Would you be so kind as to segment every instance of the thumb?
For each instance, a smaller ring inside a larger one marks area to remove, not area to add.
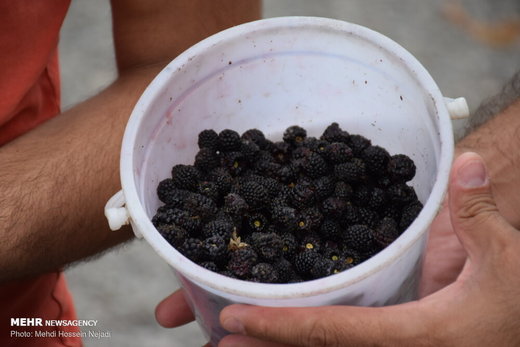
[[[481,258],[485,252],[490,250],[505,237],[504,233],[512,228],[499,214],[491,189],[490,182],[483,159],[477,154],[469,152],[461,155],[455,161],[451,172],[449,194],[450,215],[453,227],[456,233],[471,259],[475,260]]]

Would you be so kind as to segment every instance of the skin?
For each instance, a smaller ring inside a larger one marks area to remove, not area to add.
[[[517,301],[520,294],[520,271],[517,266],[520,262],[520,216],[516,210],[520,194],[518,184],[520,165],[517,152],[520,126],[520,101],[517,101],[458,143],[450,179],[448,195],[444,206],[432,225],[423,271],[420,300],[404,304],[377,308],[338,306],[302,308],[274,308],[243,305],[232,305],[223,309],[220,315],[221,325],[232,333],[220,342],[219,347],[246,346],[258,347],[279,346],[465,346],[485,345],[511,346],[520,344],[520,306]],[[165,327],[179,326],[193,319],[180,290],[165,299],[156,308],[156,319]]]
[[[0,200],[0,282],[32,276],[61,268],[72,262],[91,256],[132,237],[130,227],[115,233],[110,231],[102,208],[110,196],[120,189],[119,174],[119,161],[120,145],[126,122],[137,99],[156,74],[172,59],[193,44],[214,33],[232,26],[260,18],[260,1],[210,0],[112,0],[113,27],[118,73],[117,79],[105,90],[0,148],[0,185],[2,192]]]

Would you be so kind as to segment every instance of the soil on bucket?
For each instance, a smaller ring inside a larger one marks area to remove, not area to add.
[[[228,128],[218,133],[210,129],[200,132],[198,138],[199,150],[192,165],[177,164],[172,168],[171,177],[160,182],[157,188],[158,197],[164,204],[157,211],[151,222],[167,241],[185,256],[205,268],[233,278],[264,283],[292,283],[321,278],[344,271],[370,258],[389,245],[404,232],[417,216],[423,207],[409,181],[415,176],[416,168],[412,159],[403,154],[392,154],[361,135],[349,133],[333,122],[323,132],[319,138],[308,136],[305,128],[295,125],[285,129],[282,141],[271,141],[258,129],[249,129],[242,134]]]

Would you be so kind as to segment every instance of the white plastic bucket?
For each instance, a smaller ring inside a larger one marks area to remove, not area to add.
[[[126,128],[121,151],[121,172],[122,190],[107,203],[106,212],[113,229],[117,229],[125,221],[129,220],[137,236],[142,236],[173,269],[186,291],[188,300],[206,336],[215,344],[226,332],[219,326],[218,315],[223,307],[231,303],[243,303],[272,306],[309,306],[339,304],[378,306],[403,302],[414,298],[428,229],[441,204],[447,184],[453,150],[453,134],[446,101],[425,68],[407,51],[386,37],[367,28],[337,20],[309,17],[283,17],[252,22],[223,31],[195,45],[176,58],[155,78],[137,103]],[[296,124],[305,127],[311,136],[317,136],[333,121],[349,132],[364,135],[393,154],[405,153],[415,161],[418,171],[412,183],[424,207],[418,218],[397,240],[374,257],[351,269],[329,277],[297,284],[262,284],[232,279],[207,270],[190,261],[168,244],[152,225],[151,218],[161,204],[156,195],[157,184],[169,176],[172,166],[179,163],[192,164],[197,150],[197,134],[204,129],[234,129],[240,133],[251,128],[260,128],[270,139],[280,139],[284,128]]]

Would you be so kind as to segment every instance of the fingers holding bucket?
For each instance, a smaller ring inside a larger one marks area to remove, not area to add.
[[[155,314],[157,322],[164,327],[169,328],[177,327],[188,323],[194,320],[194,316],[184,297],[183,290],[179,289],[161,301],[156,307]]]
[[[468,253],[471,260],[476,261],[482,258],[488,252],[497,250],[496,246],[500,248],[507,245],[509,237],[514,229],[499,213],[491,189],[490,181],[482,158],[474,153],[463,153],[454,163],[451,173],[449,193],[449,199],[451,219],[454,229],[461,242]]]

